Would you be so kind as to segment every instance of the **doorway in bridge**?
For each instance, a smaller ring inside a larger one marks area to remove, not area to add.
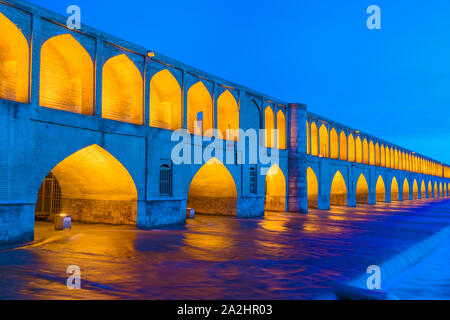
[[[386,200],[386,190],[385,186],[384,181],[381,175],[378,178],[376,186],[376,202],[385,202]]]
[[[394,177],[393,177],[391,185],[391,201],[399,201],[399,189],[397,179]]]
[[[266,176],[265,187],[265,210],[270,211],[278,211],[282,212],[286,211],[286,181],[285,176],[282,171],[278,165],[274,164],[268,172]]]
[[[331,187],[330,196],[330,205],[341,206],[347,206],[347,188],[344,177],[342,175],[340,171],[337,171],[333,179]]]
[[[62,161],[44,178],[39,190],[35,207],[36,220],[53,221],[58,214],[71,215],[73,222],[95,223],[119,225],[137,225],[137,189],[131,176],[122,164],[109,153],[98,145],[92,145],[73,154]]]
[[[407,179],[406,177],[403,183],[403,201],[409,200],[409,192],[410,194],[409,184]]]
[[[419,193],[418,186],[416,178],[413,183],[413,199],[416,200],[418,199],[418,195]]]
[[[308,166],[307,173],[307,181],[308,201],[308,207],[311,208],[318,208],[318,182],[317,177],[312,168]]]
[[[212,158],[197,172],[192,181],[189,188],[187,206],[194,209],[196,213],[201,214],[237,216],[237,189],[233,177],[226,167],[216,158]]]
[[[357,204],[368,204],[369,202],[369,190],[367,181],[365,178],[364,174],[361,174],[358,180],[356,190],[356,200]]]

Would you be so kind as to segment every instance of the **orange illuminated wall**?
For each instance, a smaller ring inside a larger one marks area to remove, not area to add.
[[[414,200],[418,199],[419,190],[418,188],[418,184],[416,179],[414,179],[413,186],[413,198]]]
[[[338,159],[339,157],[339,139],[336,131],[333,127],[330,133],[330,158],[334,159]]]
[[[13,23],[5,16],[0,11],[0,95],[0,99],[10,100],[24,103],[28,103],[29,61],[29,48],[27,40],[17,26]]]
[[[409,200],[409,191],[410,193],[409,183],[407,179],[405,178],[404,182],[403,183],[403,198],[404,202],[405,200]]]
[[[178,82],[169,70],[165,69],[152,76],[153,77],[150,83],[150,126],[163,129],[174,130],[182,128],[183,111],[181,101],[181,89]]]
[[[236,100],[230,91],[226,89],[219,97],[217,101],[217,128],[222,134],[224,139],[234,141],[239,141],[239,109]],[[227,133],[230,130],[234,130],[234,133],[230,132],[227,139]]]
[[[280,211],[282,212],[286,211],[286,181],[285,176],[281,170],[278,165],[274,164],[268,172],[265,180],[266,189],[265,210],[274,211]]]
[[[355,162],[355,142],[354,138],[352,134],[349,134],[348,139],[348,161],[353,162]]]
[[[363,154],[362,143],[360,138],[359,135],[356,139],[356,162],[358,163],[362,163],[363,161]]]
[[[210,94],[208,90],[205,86],[202,81],[199,81],[191,87],[188,91],[187,98],[187,117],[188,119],[187,128],[190,133],[200,135],[204,135],[205,132],[213,128],[213,110],[212,99]]]
[[[93,115],[93,86],[94,80],[93,63],[89,54],[77,40],[69,34],[63,34],[52,38],[46,41],[43,45],[41,49],[40,80],[40,105],[46,107],[88,115]]]
[[[342,131],[340,135],[340,160],[346,160],[348,159],[347,150],[347,138],[344,131]]]
[[[121,54],[110,59],[103,65],[102,110],[102,114],[103,118],[108,119],[136,124],[143,124],[143,83],[142,76],[135,64],[125,54]]]
[[[284,112],[280,109],[277,114],[277,122],[278,144],[278,148],[282,150],[286,150],[286,120]]]
[[[375,148],[375,163],[377,166],[381,166],[381,157],[380,148],[378,143],[376,143]]]
[[[265,146],[268,148],[273,148],[274,146],[274,140],[275,134],[274,129],[275,131],[274,122],[274,115],[271,107],[269,105],[265,110],[265,131],[266,129],[265,136]]]
[[[369,164],[371,165],[375,165],[375,150],[374,145],[372,141],[370,141],[369,148],[370,148],[369,151]]]
[[[356,190],[356,199],[357,203],[359,203],[368,204],[369,200],[369,190],[367,181],[364,176],[365,175],[361,174],[358,180]]]
[[[316,156],[318,156],[318,132],[316,123],[313,120],[311,123],[311,155]]]
[[[380,151],[380,165],[381,167],[385,167],[386,165],[386,154],[385,150],[384,145],[382,145]]]
[[[308,207],[313,208],[317,208],[318,204],[318,181],[316,176],[313,170],[309,167],[308,166],[307,173],[307,182],[308,202]]]
[[[399,190],[398,183],[395,177],[394,176],[391,185],[391,201],[398,201],[399,199],[399,195],[398,197]]]
[[[369,149],[367,139],[364,139],[363,144],[363,163],[365,164],[369,164]]]
[[[344,179],[340,171],[337,171],[333,179],[330,192],[330,205],[346,206],[347,204],[347,187]]]
[[[426,198],[426,187],[425,182],[426,181],[422,180],[421,187],[421,198],[424,199]]]
[[[319,131],[320,141],[320,155],[327,158],[330,156],[329,153],[329,141],[328,130],[325,124],[322,124],[320,127]]]
[[[385,196],[386,190],[385,186],[384,181],[381,175],[378,178],[376,186],[376,202],[385,202]]]

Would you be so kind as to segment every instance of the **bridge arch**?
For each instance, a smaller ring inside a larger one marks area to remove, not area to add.
[[[427,193],[425,181],[426,180],[422,180],[421,185],[421,191],[420,189],[421,195],[421,199],[423,199],[427,198]]]
[[[417,200],[419,197],[419,193],[418,184],[416,179],[414,179],[413,186],[413,200]]]
[[[391,166],[390,150],[388,146],[387,145],[385,149],[386,155],[386,163],[385,167],[388,168],[392,167]]]
[[[433,198],[433,191],[431,179],[428,183],[428,198]]]
[[[276,164],[274,164],[267,173],[266,178],[265,186],[266,191],[265,210],[274,211],[279,211],[283,212],[286,211],[286,179],[284,174],[280,167]]]
[[[410,198],[409,193],[410,195],[410,190],[409,183],[407,178],[405,178],[403,182],[402,190],[403,196],[403,201],[409,200]]]
[[[386,202],[386,189],[384,181],[381,175],[379,175],[376,185],[376,202]]]
[[[317,125],[315,121],[311,121],[311,144],[311,155],[316,156],[318,156],[318,132]]]
[[[339,157],[339,140],[336,129],[333,127],[330,132],[330,158],[334,159],[338,159]]]
[[[278,149],[283,150],[287,149],[286,148],[286,118],[284,113],[283,110],[279,110],[277,114],[277,143]]]
[[[392,178],[391,187],[391,201],[399,201],[399,189],[398,182],[395,176]]]
[[[335,173],[331,184],[330,197],[330,203],[331,205],[342,206],[346,206],[347,204],[347,185],[343,176],[339,170]]]
[[[365,164],[369,164],[369,147],[367,139],[365,138],[363,141],[363,163]]]
[[[271,106],[267,106],[265,110],[265,131],[266,129],[265,136],[265,144],[266,148],[274,148],[275,136],[274,113],[272,108]]]
[[[228,90],[225,90],[219,97],[217,101],[217,128],[222,134],[224,139],[226,139],[228,130],[235,130],[235,136],[230,138],[230,140],[235,141],[239,141],[238,129],[239,131],[239,109],[238,104],[232,93]]]
[[[322,124],[320,127],[319,131],[320,141],[320,155],[326,158],[328,158],[330,157],[329,150],[329,135],[328,130],[325,124]]]
[[[439,187],[439,193],[442,198],[444,195],[443,191],[442,182],[440,182]]]
[[[358,136],[356,139],[356,162],[359,163],[363,163],[363,148],[361,138]]]
[[[213,107],[211,95],[209,91],[206,87],[202,81],[198,81],[198,82],[191,86],[187,94],[187,116],[188,120],[187,127],[188,130],[191,134],[204,135],[206,132],[214,127],[213,122]]]
[[[437,183],[435,180],[434,185],[434,197],[437,198],[439,197],[439,192]]]
[[[377,166],[381,166],[381,160],[380,147],[378,141],[375,146],[375,165]]]
[[[380,166],[382,167],[386,167],[386,152],[384,146],[385,145],[381,145],[380,154]]]
[[[181,88],[177,80],[168,69],[163,69],[153,76],[150,83],[150,126],[162,129],[171,130],[175,130],[183,127],[182,119],[183,119],[182,99]]]
[[[314,171],[311,167],[307,167],[307,181],[308,201],[308,207],[311,208],[318,208],[318,198],[319,186],[317,176]]]
[[[369,163],[370,165],[374,165],[376,164],[375,147],[373,141],[370,141],[369,146]]]
[[[366,179],[364,173],[361,173],[358,179],[356,187],[356,200],[357,204],[368,204],[369,202],[369,187]]]
[[[350,133],[348,137],[348,161],[353,162],[355,162],[356,161],[355,156],[355,140],[353,136],[354,135]]]
[[[191,182],[188,193],[187,207],[194,208],[197,213],[204,214],[233,215],[237,215],[237,189],[233,177],[226,167],[216,158],[212,158],[198,170]]]
[[[348,161],[347,144],[347,138],[345,132],[342,130],[340,134],[340,160],[346,161],[347,159]]]
[[[93,62],[91,57],[84,47],[70,34],[63,34],[51,38],[43,44],[41,50],[40,73],[40,106],[61,110],[88,115],[93,115],[94,69]]]
[[[135,64],[126,54],[121,54],[107,60],[102,69],[102,117],[106,119],[131,123],[136,124],[143,124],[143,83],[142,76]]]
[[[0,12],[0,30],[2,30],[0,37],[0,99],[4,99],[24,103],[28,103],[29,73],[29,46],[27,40],[19,28],[10,20]]]

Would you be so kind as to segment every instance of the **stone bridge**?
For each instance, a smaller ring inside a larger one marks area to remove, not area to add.
[[[354,206],[360,203],[373,204],[378,201],[401,201],[418,198],[447,196],[450,171],[448,166],[390,143],[308,112],[305,105],[288,103],[204,72],[144,48],[83,25],[79,31],[65,27],[66,18],[23,1],[3,0],[0,4],[0,161],[0,243],[18,243],[33,240],[35,219],[52,219],[59,214],[70,214],[76,222],[126,224],[148,229],[186,222],[186,208],[194,208],[198,213],[228,215],[244,218],[261,217],[266,210],[307,212],[309,206],[327,210],[332,204]],[[269,157],[276,154],[276,162],[250,161],[254,152],[250,139]],[[190,161],[179,164],[173,158],[173,151],[181,145],[185,147],[181,154]],[[217,151],[210,152],[211,142],[233,157],[233,162],[225,161]],[[199,153],[211,156],[196,160]],[[226,135],[240,128],[239,134]],[[252,137],[250,128],[258,133]]]

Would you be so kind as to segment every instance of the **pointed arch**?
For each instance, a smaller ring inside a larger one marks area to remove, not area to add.
[[[194,208],[196,213],[205,214],[237,215],[237,190],[235,182],[231,174],[225,166],[216,158],[212,158],[205,164],[201,167],[192,180],[189,188],[187,206],[190,208]]]
[[[311,121],[311,155],[316,156],[318,156],[318,133],[317,126],[315,121]]]
[[[397,180],[394,176],[391,183],[391,201],[398,201],[399,199],[399,188]]]
[[[89,115],[93,115],[93,97],[94,71],[93,62],[90,55],[80,43],[71,34],[62,34],[49,39],[42,46],[41,50],[40,73],[40,106],[82,114]]]
[[[375,148],[375,165],[377,166],[381,166],[381,159],[380,148],[378,143],[376,143]]]
[[[373,142],[374,141],[370,141],[369,146],[369,164],[371,165],[375,165],[375,148]]]
[[[431,181],[429,181],[428,186],[428,198],[433,198],[433,190]]]
[[[217,128],[222,134],[224,139],[234,141],[239,141],[239,109],[238,104],[232,93],[228,90],[225,90],[219,97],[217,101]],[[228,139],[227,138],[227,132],[229,132]]]
[[[286,148],[286,120],[284,112],[280,109],[277,114],[277,131],[278,135],[276,136],[278,137],[277,141],[277,145],[280,150],[285,150]]]
[[[367,181],[363,173],[362,172],[357,182],[356,191],[356,198],[357,204],[368,204],[369,202],[369,189]]]
[[[413,200],[417,200],[418,198],[419,193],[418,184],[416,179],[414,179],[413,186]]]
[[[353,162],[355,162],[355,141],[353,135],[350,133],[348,137],[348,161]]]
[[[399,162],[398,151],[396,148],[394,152],[395,162],[395,169],[399,169]]]
[[[207,131],[213,128],[213,111],[212,98],[208,90],[202,81],[198,81],[198,82],[191,86],[187,94],[187,127],[188,131],[192,134],[200,135],[204,135]]]
[[[385,145],[381,145],[380,154],[380,166],[382,167],[386,167],[386,152],[384,146]]]
[[[387,145],[385,150],[386,152],[386,166],[384,167],[389,168],[391,167],[390,154],[390,150],[388,146]]]
[[[361,139],[359,136],[356,139],[356,162],[359,163],[363,163],[363,149]]]
[[[393,169],[395,169],[395,162],[396,164],[395,156],[395,152],[393,147],[391,147],[390,152],[390,167]]]
[[[334,159],[338,159],[339,157],[339,141],[337,133],[335,128],[333,127],[330,132],[330,158]]]
[[[280,167],[275,163],[268,172],[266,178],[266,189],[265,210],[274,211],[279,211],[283,212],[286,211],[286,180],[285,176]]]
[[[346,161],[347,159],[348,161],[347,146],[347,139],[346,135],[344,131],[341,131],[340,136],[340,160]]]
[[[265,144],[266,148],[273,148],[274,146],[275,134],[274,129],[275,131],[274,120],[274,114],[271,106],[267,106],[265,110],[265,131],[266,129],[265,136]]]
[[[439,192],[437,183],[435,180],[434,187],[434,197],[437,198],[439,197]]]
[[[320,127],[319,131],[320,139],[320,155],[327,158],[330,156],[329,153],[329,139],[328,130],[325,124],[322,124]]]
[[[330,195],[330,204],[333,205],[342,206],[346,206],[347,204],[347,188],[344,177],[342,175],[340,171],[337,171],[332,181]]]
[[[0,99],[4,99],[24,103],[28,103],[29,79],[29,46],[26,38],[18,27],[4,15],[0,11],[0,30],[2,30],[0,34]]]
[[[384,181],[381,175],[378,178],[376,186],[376,202],[385,202],[386,200],[386,189]]]
[[[442,198],[444,196],[442,182],[440,182],[439,189],[439,193]]]
[[[368,143],[366,137],[363,141],[363,163],[365,164],[369,164],[369,148]]]
[[[405,178],[403,184],[403,201],[409,200],[410,198],[409,193],[410,195],[410,190],[409,183],[407,178]]]
[[[311,208],[317,208],[318,206],[318,182],[317,177],[315,173],[311,167],[307,167],[307,181],[308,201],[308,207]]]
[[[174,76],[168,69],[164,69],[155,74],[150,81],[150,126],[162,129],[171,130],[181,129],[183,126],[182,122],[183,116],[181,92],[181,88],[177,80]]]

